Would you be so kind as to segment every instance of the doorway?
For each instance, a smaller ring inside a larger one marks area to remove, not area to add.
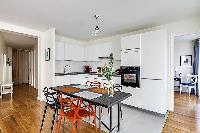
[[[7,55],[6,62],[7,62],[6,67],[9,68],[7,73],[6,77],[11,77],[8,79],[12,81],[13,83],[14,81],[14,85],[18,85],[25,84],[30,86],[33,88],[38,89],[38,76],[37,78],[38,72],[38,38],[33,36],[29,36],[24,34],[16,33],[14,32],[0,31],[0,35],[3,37],[6,47],[6,57]]]
[[[188,98],[191,95],[198,95],[198,87],[199,69],[199,65],[197,66],[194,64],[199,64],[199,43],[197,46],[197,41],[199,41],[200,35],[200,33],[192,33],[194,34],[189,34],[177,36],[175,36],[174,41],[174,85],[174,90],[175,94],[179,93],[180,95],[184,94],[188,95]],[[198,45],[198,50],[197,48]]]

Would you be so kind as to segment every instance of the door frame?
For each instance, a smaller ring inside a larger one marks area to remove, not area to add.
[[[169,66],[168,66],[170,70],[169,71],[169,87],[168,85],[169,90],[168,95],[169,93],[169,98],[168,100],[169,104],[168,102],[169,108],[168,107],[169,111],[174,111],[174,49],[175,41],[175,37],[186,35],[198,33],[200,33],[200,31],[191,31],[193,32],[181,33],[177,34],[173,33],[174,34],[169,35],[169,57],[168,55],[169,59]]]

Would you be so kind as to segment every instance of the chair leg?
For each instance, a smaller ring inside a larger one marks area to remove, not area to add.
[[[188,92],[190,97],[191,90],[191,87],[188,87]]]
[[[180,95],[182,92],[182,85],[180,85]]]
[[[96,122],[96,112],[94,115],[94,125],[96,133],[98,132]]]
[[[196,97],[196,87],[194,87],[194,92]]]
[[[40,130],[41,133],[43,126],[46,114],[47,108],[48,107],[46,103],[43,116],[41,127]]]
[[[54,125],[56,113],[57,112],[57,108],[55,106],[53,117],[51,129],[51,133],[53,132]]]
[[[60,112],[60,114],[57,127],[56,132],[57,133],[59,133],[60,128],[61,124],[62,116],[62,112]]]
[[[121,119],[123,119],[122,108],[120,104],[120,109],[121,115]]]
[[[72,124],[72,133],[76,132],[75,131],[75,123],[77,123],[73,121]]]

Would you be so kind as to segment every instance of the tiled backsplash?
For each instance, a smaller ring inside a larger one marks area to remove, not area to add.
[[[58,73],[64,73],[64,66],[68,65],[72,67],[68,69],[68,72],[83,72],[83,68],[85,65],[89,65],[92,69],[93,72],[97,72],[97,67],[102,67],[105,63],[105,62],[103,59],[102,61],[96,62],[82,62],[66,61],[56,61],[55,68],[55,72]],[[121,62],[119,61],[114,61],[114,65],[113,63],[114,70],[119,69],[121,65]]]

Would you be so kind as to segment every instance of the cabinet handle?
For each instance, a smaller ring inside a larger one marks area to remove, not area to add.
[[[162,79],[156,79],[144,78],[140,78],[143,79],[154,80],[164,80]]]

